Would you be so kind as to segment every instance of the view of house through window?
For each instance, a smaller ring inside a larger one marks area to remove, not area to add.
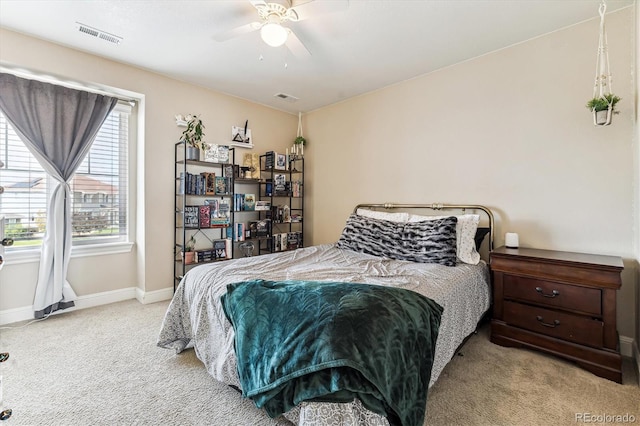
[[[121,101],[110,114],[102,126],[89,152],[70,183],[71,193],[73,245],[127,241],[128,138],[131,107]],[[53,185],[53,179],[49,177],[16,134],[1,112],[0,115],[0,159],[6,164],[0,171],[0,186],[4,187],[4,193],[0,199],[0,217],[4,217],[5,236],[15,239],[14,246],[9,249],[34,248],[41,246],[46,224],[48,192]]]

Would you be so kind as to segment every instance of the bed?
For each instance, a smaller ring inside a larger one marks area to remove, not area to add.
[[[313,246],[290,251],[197,266],[185,274],[168,308],[160,330],[158,346],[179,352],[192,347],[213,378],[237,389],[242,389],[238,369],[235,332],[222,301],[233,285],[259,280],[280,285],[303,282],[311,284],[326,283],[354,283],[408,290],[432,301],[442,308],[428,379],[429,387],[436,381],[446,365],[466,338],[476,330],[477,325],[490,306],[490,283],[488,265],[479,257],[480,245],[484,239],[484,252],[493,248],[493,215],[487,207],[475,205],[410,204],[360,204],[350,215],[340,238],[336,243]],[[282,415],[297,425],[390,425],[390,417],[366,408],[358,397],[349,402],[302,401]],[[424,216],[426,210],[440,214]],[[451,241],[453,237],[453,262],[451,259]],[[459,213],[446,214],[443,210],[451,210]]]

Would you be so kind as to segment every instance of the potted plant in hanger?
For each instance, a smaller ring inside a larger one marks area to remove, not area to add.
[[[182,134],[182,138],[186,145],[186,160],[200,160],[200,152],[204,147],[203,137],[204,133],[203,131],[205,127],[201,119],[196,115],[186,115],[187,127]]]
[[[196,240],[192,234],[190,238],[186,243],[185,242],[183,255],[185,264],[190,264],[194,263],[195,257],[195,250]]]
[[[620,112],[615,109],[616,105],[621,99],[621,98],[611,93],[606,93],[601,96],[590,99],[585,107],[589,108],[592,111],[595,125],[609,125],[613,114],[617,114]]]

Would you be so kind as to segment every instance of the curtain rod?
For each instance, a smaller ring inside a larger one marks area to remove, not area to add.
[[[64,80],[57,76],[50,74],[44,74],[21,68],[16,68],[4,65],[0,65],[0,72],[14,75],[18,77],[66,87],[72,89],[79,90],[116,98],[121,101],[128,102],[132,107],[141,100],[131,96],[127,96],[118,89],[108,90],[76,81]]]

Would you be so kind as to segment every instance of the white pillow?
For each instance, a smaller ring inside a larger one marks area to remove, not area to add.
[[[380,220],[384,220],[401,223],[405,223],[408,222],[410,216],[407,212],[391,213],[385,212],[358,208],[356,212],[357,215],[361,216]]]
[[[481,215],[475,214],[466,214],[464,215],[455,215],[458,219],[456,227],[456,232],[457,256],[460,261],[470,264],[478,264],[480,260],[480,255],[477,251],[475,245],[475,236]],[[419,222],[429,220],[441,219],[450,216],[423,216],[411,214],[407,222]]]

